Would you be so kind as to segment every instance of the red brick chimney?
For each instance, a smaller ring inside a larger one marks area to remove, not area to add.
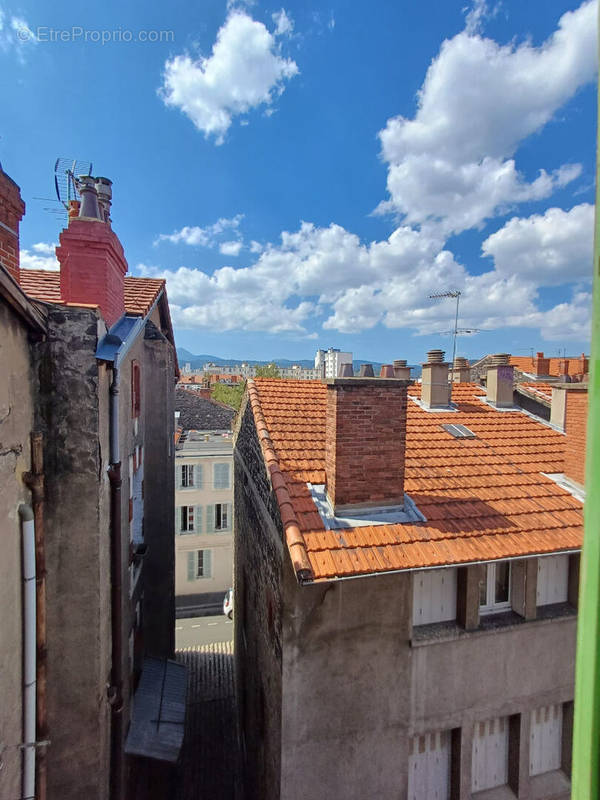
[[[404,502],[404,482],[407,388],[409,381],[392,378],[357,378],[327,379],[327,388],[325,463],[327,496],[336,514],[383,506],[402,506]]]
[[[533,360],[533,373],[537,376],[546,376],[550,374],[550,359],[544,356],[544,352],[537,352],[535,357]]]
[[[578,360],[579,367],[578,372],[583,375],[587,375],[589,371],[589,360],[583,352]]]
[[[93,182],[107,179],[90,179],[86,188],[80,211],[86,215],[70,219],[68,228],[60,233],[60,244],[56,251],[60,266],[61,301],[65,303],[98,305],[108,327],[112,326],[125,312],[124,299],[124,278],[128,268],[122,245],[110,226],[108,211],[98,204],[98,198]]]
[[[25,205],[21,198],[20,187],[0,168],[0,263],[9,273],[18,284],[20,280],[19,255],[19,228],[20,222],[25,212]]]
[[[585,482],[585,459],[588,403],[587,384],[577,383],[579,384],[564,384],[565,392],[565,422],[566,444],[564,474],[573,481],[583,486]]]

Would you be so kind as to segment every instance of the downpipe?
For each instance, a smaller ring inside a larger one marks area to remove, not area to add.
[[[21,505],[18,510],[21,520],[22,540],[23,606],[23,763],[22,796],[23,800],[30,800],[35,797],[36,741],[36,551],[34,514],[30,505]]]

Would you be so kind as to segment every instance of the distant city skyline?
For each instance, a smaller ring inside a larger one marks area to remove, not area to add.
[[[191,350],[251,359],[306,359],[319,347],[335,347],[378,362],[401,358],[420,364],[429,348],[441,347],[451,356],[455,303],[429,295],[454,289],[462,292],[459,325],[481,332],[458,338],[457,354],[471,358],[498,350],[526,356],[532,348],[553,355],[589,350],[595,150],[596,1],[555,0],[542,4],[468,2],[393,4],[377,0],[365,15],[363,4],[335,2],[312,7],[294,0],[281,9],[261,2],[208,0],[201,5],[148,3],[136,9],[109,0],[100,7],[74,7],[61,0],[50,8],[38,0],[0,1],[0,64],[5,80],[0,163],[21,187],[28,210],[21,227],[22,266],[51,268],[62,222],[51,212],[55,157],[70,156],[93,162],[94,173],[114,180],[113,226],[125,246],[131,275],[166,276],[177,344]]]

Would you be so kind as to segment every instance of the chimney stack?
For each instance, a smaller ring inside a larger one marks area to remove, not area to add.
[[[353,369],[353,365],[350,363],[342,363],[339,367],[338,373],[338,377],[343,377],[348,378],[353,377],[354,374]]]
[[[380,376],[382,378],[393,378],[395,377],[393,365],[381,365]]]
[[[398,359],[393,362],[394,373],[394,377],[400,379],[409,381],[411,377],[410,374],[410,368],[407,364],[407,359]]]
[[[461,383],[470,381],[470,362],[465,357],[455,357],[452,373],[452,381]]]
[[[374,372],[372,364],[366,363],[360,365],[359,373],[359,377],[365,378],[374,377]]]
[[[18,284],[20,280],[19,253],[19,230],[20,222],[25,212],[25,205],[21,198],[20,189],[16,183],[5,173],[0,165],[0,265],[6,269]]]
[[[100,184],[104,193],[101,201],[106,204],[107,188],[110,192],[110,181],[104,178],[96,179],[90,176],[83,176],[80,192],[82,197],[80,215],[71,219],[68,227],[60,233],[60,244],[56,251],[60,266],[60,286],[62,302],[68,303],[99,306],[107,327],[111,327],[125,312],[124,299],[124,278],[128,268],[121,243],[108,222],[101,219],[96,183]]]
[[[561,358],[558,362],[558,375],[562,380],[566,380],[569,376],[569,358]]]
[[[492,355],[491,363],[487,371],[487,400],[494,406],[498,408],[512,408],[514,404],[513,397],[514,385],[514,367],[510,365],[510,355],[505,353]]]
[[[588,402],[587,384],[581,383],[574,384],[564,384],[565,407],[564,412],[564,428],[566,436],[564,471],[565,476],[581,486],[585,485],[585,467]]]
[[[533,371],[536,376],[548,376],[550,373],[550,359],[544,356],[544,352],[537,352],[535,357],[533,361]]]
[[[394,378],[355,377],[327,379],[326,432],[325,450],[326,488],[327,496],[336,515],[385,506],[402,506],[404,502],[404,473],[405,455],[407,382]]]
[[[445,351],[435,349],[427,352],[428,361],[422,365],[422,377],[421,400],[423,405],[427,408],[431,409],[448,407],[450,400],[450,386],[448,380],[449,374],[448,363],[444,362]]]

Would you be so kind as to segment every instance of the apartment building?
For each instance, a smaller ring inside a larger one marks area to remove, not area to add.
[[[2,648],[2,738],[10,768],[0,771],[0,797],[95,798],[148,798],[146,778],[152,770],[154,785],[165,790],[170,777],[161,765],[176,760],[183,733],[183,711],[147,729],[147,705],[159,707],[164,690],[185,701],[185,679],[179,666],[169,660],[174,648],[174,549],[170,532],[173,526],[173,399],[177,365],[164,281],[128,277],[124,251],[110,221],[111,181],[87,176],[81,183],[81,202],[72,202],[68,227],[60,233],[59,271],[24,270],[19,266],[18,227],[25,210],[18,186],[0,169],[0,282],[2,289],[3,377],[1,395],[0,438],[9,444],[0,455],[0,503],[4,509],[1,561],[11,569],[4,587],[11,609],[0,624]],[[35,552],[24,577],[18,556],[20,528],[34,534]],[[19,692],[22,646],[33,638],[37,648]],[[36,622],[21,603],[23,576],[35,590]],[[23,742],[26,749],[22,776],[18,768]],[[28,698],[24,729],[22,725],[23,698]],[[143,685],[143,701],[135,692]]]
[[[305,367],[295,364],[289,367],[280,367],[279,370],[281,378],[300,380],[313,380],[320,377],[319,371],[315,368],[309,367]]]
[[[352,365],[353,361],[352,353],[348,352],[341,352],[339,349],[330,347],[328,350],[318,349],[316,353],[314,365],[318,373],[317,378],[334,378],[338,376],[343,365],[347,364]]]
[[[212,607],[219,609],[225,593],[232,585],[233,557],[233,501],[232,430],[184,430],[176,446],[175,469],[175,543],[176,554],[175,587],[177,616],[191,616],[201,608]]]
[[[573,710],[577,588],[582,529],[583,444],[585,440],[585,392],[566,389],[568,409],[564,433],[513,405],[513,369],[507,355],[496,356],[488,371],[487,389],[472,383],[453,383],[450,396],[449,367],[440,351],[432,351],[423,367],[420,385],[395,377],[392,365],[383,366],[381,378],[345,377],[316,382],[252,381],[235,429],[235,654],[246,762],[246,796],[263,800],[330,796],[350,799],[497,798],[568,798]]]

